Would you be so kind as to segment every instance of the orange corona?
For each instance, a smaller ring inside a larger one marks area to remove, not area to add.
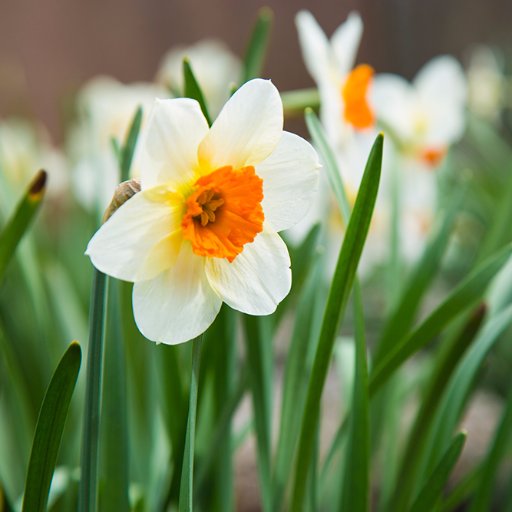
[[[263,228],[264,215],[261,203],[263,199],[263,182],[255,173],[254,167],[250,166],[235,170],[230,165],[218,169],[207,175],[201,177],[195,183],[193,192],[187,199],[185,205],[186,210],[181,223],[184,238],[191,242],[193,251],[198,255],[207,257],[226,258],[231,263],[242,250],[245,244],[253,241],[257,234],[261,232]]]
[[[374,73],[373,67],[363,64],[353,69],[349,74],[342,88],[342,96],[344,104],[344,116],[345,120],[357,129],[364,129],[372,127],[375,121],[373,112],[367,100],[368,90],[371,84]]]

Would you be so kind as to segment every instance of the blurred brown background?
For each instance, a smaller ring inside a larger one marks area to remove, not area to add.
[[[149,80],[153,78],[162,56],[171,46],[181,43],[192,43],[203,38],[212,37],[224,39],[234,52],[242,55],[257,9],[268,4],[275,12],[275,21],[265,73],[282,90],[312,85],[300,57],[294,22],[294,14],[301,8],[310,9],[329,35],[353,8],[361,11],[365,25],[365,32],[358,60],[371,63],[378,71],[398,72],[410,77],[429,58],[441,53],[452,53],[462,58],[470,46],[476,43],[493,43],[505,48],[509,46],[512,17],[512,2],[505,0],[399,0],[308,1],[274,0],[265,2],[254,0],[213,0],[202,2],[198,0],[0,0],[0,117],[17,114],[39,118],[47,125],[57,140],[62,137],[62,114],[70,97],[83,82],[96,74],[110,74],[123,81]]]

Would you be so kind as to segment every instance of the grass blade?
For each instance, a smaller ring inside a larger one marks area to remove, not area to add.
[[[64,354],[55,371],[46,392],[40,411],[34,438],[27,475],[22,512],[42,512],[46,511],[48,496],[65,422],[81,364],[81,348],[77,342],[73,342]]]
[[[268,45],[269,35],[273,20],[273,13],[271,9],[267,7],[263,7],[258,13],[258,17],[254,26],[245,54],[243,66],[243,83],[251,79],[261,76],[265,57]]]
[[[476,488],[476,491],[468,512],[485,512],[492,509],[492,493],[497,480],[497,473],[501,462],[506,455],[510,440],[510,436],[512,431],[512,392],[511,392],[497,428],[492,442],[484,461],[482,464],[482,471],[481,478]]]
[[[143,110],[141,106],[139,106],[136,111],[132,120],[124,145],[120,154],[121,183],[130,179],[130,172],[137,142],[141,126],[143,115]]]
[[[211,126],[212,122],[204,95],[200,86],[194,74],[189,60],[185,58],[183,61],[184,89],[184,96],[190,98],[195,99],[199,104],[209,126]]]
[[[400,366],[408,358],[423,347],[437,335],[456,317],[480,300],[490,282],[499,270],[509,258],[512,251],[512,247],[509,245],[491,258],[487,260],[479,266],[453,290],[451,294],[430,314],[424,322],[411,333],[403,338],[385,355],[381,361],[377,362],[371,374],[370,383],[370,394],[374,394]]]
[[[247,366],[249,374],[254,414],[254,424],[257,442],[258,465],[262,500],[262,509],[266,512],[270,511],[272,506],[271,461],[271,444],[272,392],[272,376],[273,370],[272,366],[273,354],[271,342],[272,337],[267,328],[268,324],[264,318],[245,315],[243,317],[245,332],[245,336],[248,365]]]
[[[394,343],[406,335],[413,322],[421,300],[438,271],[442,259],[448,244],[458,209],[460,205],[460,201],[455,200],[439,225],[434,231],[426,249],[411,273],[409,277],[397,306],[387,320],[378,343],[374,358],[374,365],[384,357],[392,348]]]
[[[40,206],[46,191],[47,174],[44,170],[40,170],[35,176],[24,195],[18,204],[14,213],[0,233],[0,283],[4,275],[7,266],[15,252],[17,245],[23,237]]]
[[[382,160],[383,136],[379,135],[374,144],[369,157],[356,201],[346,232],[345,238],[341,248],[325,310],[317,349],[309,382],[305,409],[303,414],[296,463],[291,509],[295,511],[303,510],[305,489],[312,456],[314,437],[319,419],[321,397],[331,358],[336,335],[355,277],[357,268],[369,228],[379,185]]]
[[[110,279],[108,289],[108,311],[106,329],[105,364],[102,406],[101,415],[109,420],[102,422],[102,480],[104,484],[101,499],[101,509],[110,510],[129,511],[128,489],[129,485],[129,456],[128,425],[126,399],[126,376],[124,347],[121,331],[121,315],[119,298],[120,286],[118,281]]]
[[[100,413],[103,365],[103,352],[105,320],[107,289],[108,279],[106,275],[95,269],[94,272],[91,302],[89,341],[87,363],[86,386],[81,461],[81,475],[79,491],[79,512],[96,512],[98,503],[98,466]]]
[[[468,399],[477,374],[485,358],[502,333],[512,322],[512,305],[488,320],[470,349],[459,364],[455,372],[452,376],[444,394],[435,419],[435,424],[431,430],[425,452],[429,457],[423,464],[427,471],[435,464],[441,450],[446,447],[461,417]]]
[[[196,421],[197,403],[201,348],[203,340],[201,335],[201,337],[193,341],[192,364],[192,368],[190,386],[189,409],[182,471],[181,474],[181,479],[179,503],[179,512],[193,512],[193,486],[194,456]]]
[[[464,327],[461,333],[451,340],[443,344],[444,349],[440,353],[425,387],[425,391],[422,397],[419,409],[410,432],[404,452],[395,497],[395,505],[397,509],[403,509],[408,503],[414,490],[414,485],[419,469],[419,463],[423,458],[426,440],[445,389],[454,370],[468,348],[475,339],[484,319],[486,312],[486,305],[481,305],[473,313]]]
[[[418,495],[409,512],[430,512],[434,510],[436,505],[440,498],[444,487],[462,451],[466,438],[466,433],[462,432],[456,436],[437,466],[432,473],[430,477]]]
[[[350,421],[350,428],[346,454],[343,488],[339,510],[352,510],[363,512],[369,509],[369,473],[370,443],[369,401],[368,390],[368,377],[365,332],[361,290],[357,281],[354,286],[354,293],[353,297],[355,320],[355,369]]]

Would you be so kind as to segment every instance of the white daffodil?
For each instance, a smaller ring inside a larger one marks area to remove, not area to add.
[[[139,145],[137,161],[141,174],[141,191],[121,206],[93,237],[86,250],[96,268],[117,278],[134,282],[133,301],[135,319],[140,330],[150,340],[171,344],[188,341],[205,331],[215,318],[223,302],[242,312],[255,315],[269,315],[288,293],[291,285],[290,261],[286,246],[277,233],[295,224],[306,212],[316,185],[318,164],[316,152],[304,139],[283,130],[283,109],[278,90],[268,81],[257,79],[246,83],[227,102],[210,129],[197,102],[189,99],[157,100]]]
[[[407,262],[414,262],[422,252],[432,226],[437,205],[437,173],[432,171],[440,166],[449,147],[461,137],[465,128],[466,82],[463,70],[457,60],[450,56],[441,56],[433,59],[422,68],[411,83],[396,75],[384,74],[376,76],[372,93],[372,99],[378,124],[391,135],[390,139],[395,142],[395,158],[394,165],[400,205],[400,228],[402,256]]]
[[[300,43],[305,64],[310,74],[316,83],[320,94],[321,110],[321,119],[333,148],[344,150],[344,146],[351,143],[355,132],[366,131],[374,126],[374,114],[369,99],[369,92],[371,88],[374,73],[372,68],[365,63],[354,67],[356,57],[362,34],[363,26],[360,16],[354,12],[338,27],[329,41],[311,13],[302,11],[297,14],[296,21]]]
[[[436,167],[441,161],[450,145],[457,141],[463,134],[465,127],[466,82],[463,70],[457,60],[450,56],[441,56],[433,59],[422,68],[411,84],[400,76],[389,74],[378,75],[375,79],[372,94],[372,100],[378,121],[384,129],[391,131],[398,143],[398,148],[403,155],[429,168]]]
[[[73,172],[73,185],[77,199],[88,209],[97,208],[104,209],[108,204],[120,179],[119,168],[112,145],[112,138],[116,139],[123,144],[137,107],[142,106],[146,119],[156,97],[166,98],[168,94],[165,90],[152,84],[138,83],[125,85],[112,78],[106,77],[95,77],[79,93],[78,104],[79,116],[77,124],[73,127],[69,143],[69,152],[74,163]]]
[[[209,111],[213,116],[218,113],[229,96],[232,85],[238,83],[240,79],[242,66],[240,61],[221,40],[202,40],[191,46],[180,46],[172,49],[164,56],[157,75],[157,82],[172,91],[179,93],[183,92],[183,59],[188,58],[197,79],[205,96]]]
[[[374,72],[368,64],[355,65],[356,57],[362,35],[363,25],[361,17],[353,11],[336,30],[329,40],[312,15],[306,11],[302,11],[295,17],[303,56],[307,69],[317,85],[320,96],[320,117],[328,140],[335,154],[341,175],[349,200],[353,203],[357,195],[365,166],[372,144],[377,134],[374,128],[375,118],[372,105],[369,101]],[[330,236],[328,252],[331,263],[330,268],[334,266],[345,228],[337,207],[334,203],[327,180],[322,181],[311,215],[294,230],[293,237],[298,240],[308,231],[313,223],[327,219]],[[387,216],[379,198],[359,269],[362,275],[367,274],[380,262],[385,258]]]

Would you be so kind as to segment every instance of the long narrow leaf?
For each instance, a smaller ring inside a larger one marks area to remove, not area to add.
[[[260,76],[262,71],[269,38],[270,29],[272,25],[273,17],[273,13],[267,6],[260,10],[249,41],[245,55],[244,61],[243,78],[243,82]]]
[[[79,493],[79,512],[96,512],[98,504],[98,468],[100,415],[103,361],[103,350],[107,288],[108,279],[106,275],[95,269],[94,274],[91,301],[90,324],[89,345],[88,349],[86,383],[86,391],[83,423],[81,463],[81,473]]]
[[[356,281],[353,294],[355,322],[355,369],[350,420],[350,429],[345,460],[344,483],[339,511],[352,510],[362,512],[368,510],[369,504],[369,474],[370,436],[368,380],[366,345],[361,289]]]
[[[130,179],[130,172],[137,142],[141,126],[143,115],[143,109],[139,106],[136,111],[132,120],[124,146],[120,154],[120,161],[121,181],[123,182]]]
[[[271,394],[272,372],[272,353],[271,343],[272,339],[266,329],[265,319],[244,315],[245,335],[249,374],[254,413],[254,424],[257,441],[258,465],[259,472],[263,512],[271,511],[272,496],[271,477],[271,428],[272,406]]]
[[[129,511],[128,491],[129,487],[129,453],[126,384],[125,354],[121,330],[121,316],[119,296],[120,289],[118,281],[111,279],[108,288],[108,312],[106,328],[104,385],[102,396],[102,417],[109,419],[102,423],[102,480],[104,484],[101,499],[101,507],[106,510]]]
[[[497,474],[500,464],[505,456],[508,445],[509,446],[512,429],[512,392],[510,392],[507,402],[489,449],[482,466],[482,474],[470,507],[469,512],[485,512],[492,509],[492,494],[497,478]]]
[[[466,438],[467,434],[461,431],[455,438],[425,484],[411,507],[410,512],[431,512],[440,498],[443,489],[462,451]]]
[[[54,373],[46,392],[40,411],[30,457],[23,503],[23,512],[45,512],[46,508],[50,486],[56,462],[65,422],[81,364],[81,348],[77,342],[73,342],[63,356]]]
[[[486,307],[481,305],[474,312],[460,333],[451,340],[447,340],[435,364],[429,379],[426,384],[424,393],[404,450],[402,463],[398,479],[399,484],[396,489],[394,501],[396,509],[403,509],[408,504],[414,489],[414,483],[417,477],[421,460],[424,454],[425,444],[429,430],[434,420],[445,389],[454,370],[468,348],[475,339],[485,317]]]
[[[184,58],[183,63],[184,87],[184,95],[189,98],[195,99],[199,104],[209,126],[211,126],[212,122],[204,95],[198,82],[194,74],[189,60]]]
[[[0,233],[0,282],[4,274],[8,264],[16,250],[17,245],[23,237],[38,210],[45,195],[47,178],[47,174],[44,170],[40,170],[30,184],[24,195],[18,204],[14,213]]]
[[[455,318],[472,306],[480,299],[492,279],[508,259],[512,251],[512,247],[509,245],[493,257],[487,260],[477,268],[453,290],[453,291],[428,317],[421,325],[395,345],[393,349],[375,366],[370,379],[370,393],[374,394],[404,361],[423,347],[437,335]]]
[[[369,228],[378,190],[382,162],[383,136],[378,135],[370,154],[353,211],[340,252],[326,307],[313,367],[309,382],[305,409],[302,420],[296,463],[294,484],[292,498],[292,510],[297,511],[303,510],[306,485],[312,455],[314,436],[319,419],[320,409],[320,401],[331,358],[336,335],[355,277],[358,264]]]
[[[201,346],[203,341],[202,337],[193,341],[192,366],[189,401],[189,409],[182,471],[181,475],[181,479],[179,503],[179,512],[193,512],[193,486],[194,464],[194,452],[195,442],[198,382],[200,366]]]

